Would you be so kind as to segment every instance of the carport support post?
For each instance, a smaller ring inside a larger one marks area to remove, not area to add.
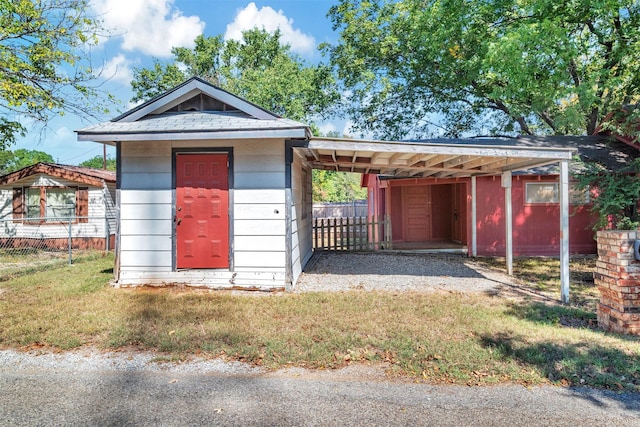
[[[513,275],[513,264],[512,219],[512,196],[511,192],[512,182],[512,171],[507,171],[502,173],[502,187],[504,188],[505,200],[505,228],[506,256],[506,266],[508,275]]]
[[[471,240],[472,242],[472,256],[477,258],[477,198],[477,186],[476,177],[472,175],[471,180],[471,199],[472,206],[471,210],[472,236]]]
[[[560,162],[560,192],[559,196],[560,206],[560,265],[561,287],[561,301],[564,305],[569,303],[569,170],[568,161],[564,160]]]

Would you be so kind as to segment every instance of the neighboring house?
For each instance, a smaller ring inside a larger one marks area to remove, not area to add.
[[[0,177],[0,247],[33,247],[68,248],[69,226],[71,226],[72,247],[76,248],[107,249],[113,248],[116,233],[115,210],[114,202],[116,177],[114,172],[74,166],[45,163],[38,163]]]
[[[367,186],[370,215],[390,215],[393,247],[397,249],[409,248],[418,249],[438,248],[447,250],[456,249],[469,254],[473,224],[471,218],[471,198],[472,186],[470,177],[449,178],[445,172],[433,176],[414,178],[402,178],[379,175],[367,175],[363,177],[363,186]],[[512,180],[513,255],[557,255],[560,246],[558,168],[554,165],[514,173]],[[476,208],[477,255],[500,256],[505,255],[505,204],[500,174],[484,176],[479,173],[476,177],[477,204]],[[626,166],[637,154],[637,150],[615,140],[599,137],[520,137],[517,144],[524,146],[574,148],[582,161],[599,163],[612,172]],[[596,244],[593,228],[597,216],[591,212],[590,195],[576,193],[570,183],[569,252],[576,254],[596,254]],[[581,163],[573,160],[570,165],[571,171],[579,171]],[[505,140],[494,139],[482,141],[500,144]]]
[[[574,150],[511,146],[491,147],[479,142],[472,146],[459,145],[452,141],[424,144],[387,141],[367,141],[313,137],[307,125],[282,118],[199,78],[193,78],[108,122],[98,124],[78,131],[79,140],[115,145],[118,176],[116,194],[119,230],[117,237],[114,272],[117,285],[181,285],[227,289],[231,288],[273,290],[291,289],[313,253],[312,230],[312,168],[375,174],[388,170],[401,174],[430,173],[432,158],[471,159],[471,163],[460,164],[456,171],[461,177],[476,174],[480,169],[472,164],[483,164],[487,173],[509,174],[514,170],[558,162],[564,172]],[[568,290],[568,252],[563,249],[561,253],[562,283]],[[564,206],[559,216],[565,221],[568,215]],[[562,179],[562,193],[568,188]]]

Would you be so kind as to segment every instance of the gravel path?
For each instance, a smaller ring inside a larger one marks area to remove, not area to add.
[[[360,289],[369,291],[373,290],[396,291],[406,290],[417,291],[442,291],[495,293],[516,283],[512,277],[486,268],[476,263],[472,259],[462,255],[442,254],[401,254],[359,253],[316,253],[299,279],[295,288],[295,292],[322,291],[342,291]]]

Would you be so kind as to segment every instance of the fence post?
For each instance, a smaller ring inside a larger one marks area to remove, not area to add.
[[[68,243],[68,262],[70,266],[72,263],[72,221],[73,217],[69,215],[69,222]]]
[[[106,214],[105,217],[105,251],[109,251],[110,249],[110,232],[108,216]]]

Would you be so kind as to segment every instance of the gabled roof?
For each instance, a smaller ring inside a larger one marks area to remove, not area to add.
[[[111,171],[76,166],[55,164],[51,163],[41,162],[8,174],[0,176],[0,185],[8,185],[34,175],[43,174],[101,188],[106,182],[116,183],[116,173]]]
[[[145,103],[140,105],[108,122],[102,123],[77,131],[79,140],[89,140],[102,142],[148,140],[182,140],[236,138],[306,138],[311,135],[309,127],[302,123],[282,118],[267,110],[196,77],[194,77]]]

